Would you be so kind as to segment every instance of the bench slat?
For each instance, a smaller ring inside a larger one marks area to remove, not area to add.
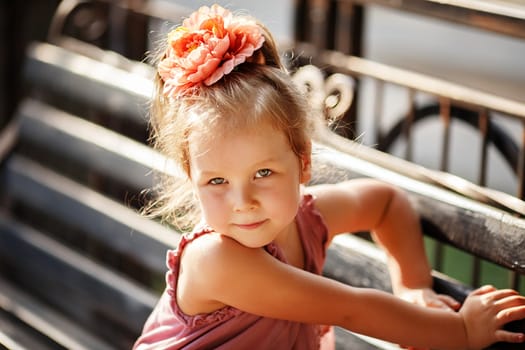
[[[7,163],[4,170],[5,186],[8,195],[52,216],[81,229],[122,254],[132,257],[155,273],[165,273],[166,248],[174,247],[179,238],[176,232],[141,216],[133,210],[54,172],[34,162],[19,156],[13,156]]]
[[[0,221],[0,254],[4,262],[9,268],[10,274],[15,282],[30,293],[38,296],[102,337],[114,340],[116,344],[125,343],[128,347],[138,334],[156,302],[158,297],[135,283],[84,257],[35,230],[6,218],[2,217]]]
[[[373,177],[395,185],[408,191],[410,199],[423,220],[425,233],[474,254],[520,273],[525,273],[525,257],[523,253],[525,246],[525,220],[517,218],[506,212],[475,201],[441,188],[416,180],[370,162],[366,160],[366,154],[371,152],[384,158],[392,159],[393,157],[377,151],[369,149],[363,150],[359,145],[332,134],[330,139],[322,139],[327,146],[318,145],[314,155],[314,166],[322,171],[313,171],[316,176],[315,182],[335,182],[359,176]],[[417,166],[399,162],[397,166],[406,166],[404,172],[417,172]]]
[[[114,116],[129,120],[139,125],[146,125],[147,120],[144,116],[153,87],[152,79],[138,74],[134,74],[88,57],[73,52],[57,46],[45,43],[34,43],[27,48],[25,65],[23,71],[26,83],[31,86],[42,91],[49,91],[67,100],[72,100],[82,105],[94,107],[104,111]],[[150,70],[153,77],[153,69],[142,64],[143,70]],[[141,65],[137,61],[136,66]]]
[[[30,333],[29,335],[27,331],[28,330],[15,328],[8,321],[4,320],[0,313],[0,350],[29,350],[33,349],[48,350],[54,349],[41,342],[32,338]]]
[[[372,243],[352,235],[342,235],[335,237],[328,251],[323,274],[343,283],[357,287],[373,288],[385,291],[392,292],[387,269],[385,253]],[[462,303],[466,296],[472,289],[440,273],[433,271],[434,291],[449,295]],[[396,345],[370,338],[364,338],[365,341],[383,349],[397,348]],[[500,343],[489,348],[495,350],[519,350],[522,344],[513,344]],[[506,328],[514,331],[525,332],[525,319],[507,324]],[[338,329],[338,335],[344,339],[351,336],[346,330]]]
[[[49,150],[56,154],[81,163],[86,166],[116,179],[133,189],[138,191],[151,187],[153,183],[151,169],[161,169],[167,166],[165,159],[161,157],[149,147],[110,130],[42,103],[35,100],[28,99],[23,101],[17,113],[20,138],[34,147]]]
[[[69,349],[87,350],[91,349],[104,350],[114,349],[114,347],[88,333],[55,311],[27,294],[4,279],[0,277],[0,309],[12,315],[29,327],[63,347]],[[45,344],[39,343],[37,347],[33,345],[33,348],[42,349]],[[8,348],[13,348],[14,344],[10,344]],[[25,343],[25,338],[19,342]],[[11,341],[16,343],[16,338]],[[5,326],[0,328],[6,330]]]
[[[374,244],[357,236],[348,234],[336,236],[328,249],[327,256],[323,272],[325,276],[332,278],[346,284],[357,287],[378,289],[388,292],[392,292],[389,274],[387,269],[385,252],[380,249]],[[437,292],[449,295],[461,302],[463,301],[472,288],[436,271],[432,271],[434,288]]]

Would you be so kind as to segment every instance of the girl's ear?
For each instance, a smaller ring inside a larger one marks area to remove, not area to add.
[[[300,175],[300,180],[301,184],[305,184],[310,181],[311,177],[311,143],[312,142],[308,141],[308,145],[305,147],[305,151],[300,157],[301,164]]]

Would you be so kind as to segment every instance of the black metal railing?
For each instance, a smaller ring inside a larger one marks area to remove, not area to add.
[[[385,6],[396,10],[428,15],[466,25],[505,34],[517,38],[525,38],[525,7],[514,2],[486,2],[477,7],[467,8],[455,3],[446,4],[430,0],[421,0],[397,2],[386,1],[307,0],[296,2],[296,42],[293,51],[304,59],[295,59],[296,65],[312,64],[323,69],[300,80],[319,80],[319,76],[328,77],[334,74],[343,74],[354,79],[351,89],[353,96],[352,108],[341,115],[335,131],[351,139],[356,137],[358,107],[355,101],[372,105],[373,129],[366,132],[373,135],[371,145],[382,151],[392,153],[411,162],[417,162],[414,156],[415,140],[420,129],[432,120],[432,131],[440,146],[418,143],[417,147],[435,149],[433,162],[436,171],[412,171],[406,175],[443,187],[521,218],[525,215],[524,193],[525,189],[525,103],[433,77],[371,61],[361,57],[363,32],[364,13],[369,5]],[[473,255],[459,253],[461,263],[468,266],[468,273],[462,273],[459,277],[465,282],[475,286],[491,280],[491,275],[501,285],[525,290],[522,275],[511,268],[502,270]],[[453,136],[459,125],[466,126],[477,134],[468,148],[462,147],[461,151],[471,172],[475,174],[467,181],[463,177],[452,175],[451,158],[459,152],[453,148],[458,142]],[[393,108],[385,100],[391,88],[403,90],[406,100],[396,103],[403,105],[406,112],[385,128],[384,111]],[[458,253],[442,244],[430,242],[433,267],[454,275],[447,258]],[[515,181],[515,190],[495,191],[487,180],[497,167],[507,167]],[[363,99],[362,85],[365,80],[374,86],[373,92]],[[333,99],[349,94],[341,90],[327,94]],[[399,172],[401,168],[390,162],[389,166]],[[505,282],[500,274],[509,274]],[[327,108],[331,103],[326,102],[322,108]],[[495,158],[502,160],[498,163]]]

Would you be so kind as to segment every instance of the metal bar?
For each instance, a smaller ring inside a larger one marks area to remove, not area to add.
[[[336,0],[336,25],[335,50],[347,54],[359,56],[362,54],[362,44],[364,21],[364,10],[363,6],[347,1]]]
[[[446,97],[454,104],[472,106],[483,106],[489,110],[516,117],[519,119],[525,119],[525,103],[520,101],[515,100],[488,93],[433,77],[407,70],[396,68],[362,58],[348,55],[333,51],[314,52],[311,47],[298,45],[297,51],[302,52],[308,57],[312,57],[312,61],[319,64],[324,67],[328,64],[335,70],[352,75],[366,76],[381,80],[440,97]]]
[[[525,38],[525,6],[522,2],[509,0],[485,0],[481,1],[463,0],[405,0],[401,1],[383,0],[349,0],[349,2],[361,4],[363,6],[378,5],[397,10],[415,13],[437,19],[449,21],[493,32],[511,36],[523,39]]]
[[[335,11],[335,17],[334,50],[348,54],[352,51],[354,33],[349,30],[351,30],[353,21],[352,20],[354,7],[349,4],[344,4],[340,1],[335,1],[336,10]]]
[[[383,135],[382,131],[380,127],[383,116],[384,92],[385,94],[384,81],[374,80],[375,89],[374,110],[373,116],[374,122],[374,126],[373,130],[374,134],[374,142],[378,143],[378,144],[382,143]]]
[[[327,38],[328,16],[328,0],[309,0],[308,13],[308,20],[310,24],[310,42],[318,48],[325,49],[327,48]]]
[[[441,157],[440,170],[445,172],[448,170],[450,147],[450,126],[451,118],[450,111],[451,107],[450,100],[441,97],[440,102],[440,117],[443,124],[443,139]]]
[[[107,21],[108,21],[108,35],[107,41],[108,49],[115,51],[123,55],[127,56],[127,52],[128,42],[126,36],[126,31],[128,30],[126,23],[130,15],[127,6],[126,1],[121,1],[119,5],[115,3],[110,3],[108,7]],[[124,7],[120,6],[124,5]]]
[[[518,190],[517,197],[523,200],[525,197],[525,121],[522,122],[522,128],[521,137],[522,137],[519,157],[518,164],[518,168],[516,172],[518,177]],[[521,275],[512,270],[510,273],[510,277],[512,285],[512,288],[517,289],[519,288],[521,279]]]
[[[307,25],[307,10],[308,12],[307,0],[297,0],[293,2],[295,7],[294,12],[294,38],[295,42],[304,42],[308,41],[308,33],[309,25]]]
[[[481,187],[486,185],[487,171],[488,143],[488,129],[489,121],[488,112],[486,109],[482,109],[479,114],[479,131],[481,138],[481,154],[479,174],[478,183]]]
[[[521,134],[521,144],[519,157],[518,164],[518,168],[516,172],[518,177],[518,190],[517,197],[521,199],[525,199],[525,120],[523,120],[521,124],[522,129]]]
[[[150,0],[128,0],[128,6],[126,9],[126,16],[125,18],[126,22],[124,28],[125,28],[122,39],[126,44],[125,53],[126,57],[130,58],[137,61],[142,61],[148,49],[148,40],[149,42],[148,33],[149,29],[148,26],[150,19],[146,14],[140,11],[144,6]],[[174,21],[180,21],[181,17],[177,18],[171,18],[165,17]]]
[[[364,10],[363,6],[357,5],[347,1],[334,0],[330,0],[333,5],[335,21],[334,32],[334,48],[340,52],[358,56],[362,56],[362,45],[364,22]],[[352,139],[357,136],[357,131],[353,129],[358,125],[358,119],[357,112],[359,108],[359,100],[360,88],[354,89],[354,97],[353,102],[350,108],[345,114],[342,119],[346,127],[342,130],[340,130],[340,134]],[[356,87],[359,87],[360,83],[359,79],[356,79]]]
[[[412,144],[412,139],[411,130],[414,122],[415,116],[415,101],[414,99],[415,95],[415,91],[412,89],[408,89],[408,105],[409,105],[404,124],[403,129],[403,134],[406,140],[405,159],[411,162],[413,157]]]
[[[481,154],[478,183],[481,187],[486,185],[487,162],[488,150],[488,113],[486,109],[482,109],[479,113],[478,119],[478,124],[479,132],[481,139]],[[478,257],[474,256],[473,258],[473,262],[471,278],[471,284],[474,286],[478,286],[480,285],[482,270],[481,261]]]
[[[511,288],[515,290],[519,290],[520,288],[521,279],[521,275],[511,270],[510,272],[511,284]],[[522,291],[521,291],[522,293],[524,292]]]

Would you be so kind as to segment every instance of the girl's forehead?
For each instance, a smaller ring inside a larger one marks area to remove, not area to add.
[[[251,134],[263,130],[271,132],[284,133],[284,131],[279,129],[272,120],[273,118],[265,116],[254,117],[249,115],[250,111],[243,112],[237,112],[231,115],[204,115],[190,127],[190,136],[200,138],[226,137],[230,137],[242,134]]]
[[[282,148],[289,146],[284,132],[275,128],[271,123],[266,122],[262,122],[255,125],[246,124],[235,127],[213,128],[201,128],[190,131],[189,138],[189,150],[190,156],[197,156],[220,149],[235,153],[244,151],[243,149],[252,147],[267,148],[271,148],[277,144]]]

